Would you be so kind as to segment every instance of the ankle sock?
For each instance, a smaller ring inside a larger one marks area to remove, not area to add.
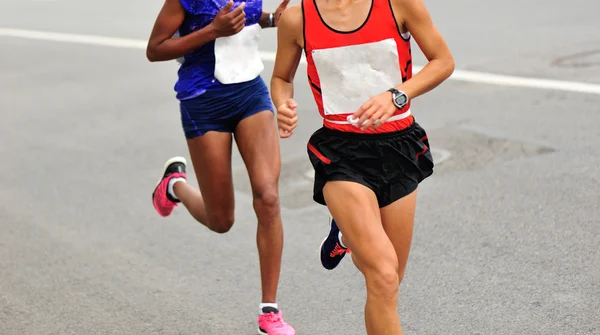
[[[278,304],[276,303],[260,303],[259,306],[259,314],[263,314],[263,308],[268,307],[274,308],[274,309],[278,310]]]
[[[343,244],[342,239],[342,234],[340,230],[338,233],[338,242],[342,248],[343,247],[345,249],[347,249],[347,247]]]
[[[185,182],[186,182],[186,179],[184,178],[179,177],[177,178],[173,178],[169,180],[168,187],[167,191],[169,195],[175,199],[179,200],[177,196],[175,195],[173,187],[175,183],[180,181]]]

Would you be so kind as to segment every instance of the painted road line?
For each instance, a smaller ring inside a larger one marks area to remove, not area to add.
[[[452,80],[484,84],[514,87],[521,87],[562,91],[592,94],[596,94],[600,95],[600,84],[526,77],[513,76],[473,71],[469,71],[457,69],[450,78]],[[145,49],[148,41],[142,40],[92,35],[50,32],[44,31],[4,28],[0,28],[0,36],[7,37],[70,43],[117,48],[136,49]],[[275,58],[275,53],[264,51],[260,53],[263,60],[272,62]],[[415,73],[421,70],[422,66],[414,66],[413,69]],[[302,62],[306,62],[303,57]]]

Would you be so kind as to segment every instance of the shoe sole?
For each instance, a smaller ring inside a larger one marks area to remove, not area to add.
[[[262,329],[261,331],[259,327],[257,334],[260,335],[267,335],[267,333],[262,331]]]

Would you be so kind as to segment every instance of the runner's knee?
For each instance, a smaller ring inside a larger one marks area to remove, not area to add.
[[[217,233],[222,234],[227,233],[232,227],[234,223],[234,212],[222,212],[218,214],[213,214],[209,215],[209,228],[213,231]]]
[[[273,186],[262,187],[258,189],[254,190],[253,194],[254,206],[256,210],[260,212],[261,215],[273,216],[278,215],[279,209],[279,198],[276,185],[271,185]]]
[[[382,299],[396,299],[398,292],[400,280],[398,273],[398,268],[392,263],[383,263],[375,267],[369,269],[365,271],[365,278],[367,286],[367,290],[369,294]]]
[[[361,257],[357,260],[359,263],[361,271],[364,275],[366,282],[368,294],[381,299],[396,299],[400,282],[398,261],[395,254],[392,250],[387,251],[383,248],[375,248],[370,250],[369,258]]]

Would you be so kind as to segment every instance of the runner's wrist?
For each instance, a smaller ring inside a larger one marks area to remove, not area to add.
[[[273,103],[276,109],[278,110],[283,107],[287,106],[289,101],[294,99],[293,98],[286,95],[287,97],[282,96],[278,97],[273,97]]]
[[[275,18],[274,13],[264,12],[263,11],[259,22],[259,23],[262,28],[270,28],[275,27]]]
[[[277,110],[278,110],[282,107],[286,105],[286,101],[289,99],[281,98],[275,98],[274,101],[274,105]]]
[[[206,26],[203,30],[205,30],[207,35],[210,40],[215,40],[220,37],[221,37],[219,31],[215,25],[214,22],[212,22]]]

